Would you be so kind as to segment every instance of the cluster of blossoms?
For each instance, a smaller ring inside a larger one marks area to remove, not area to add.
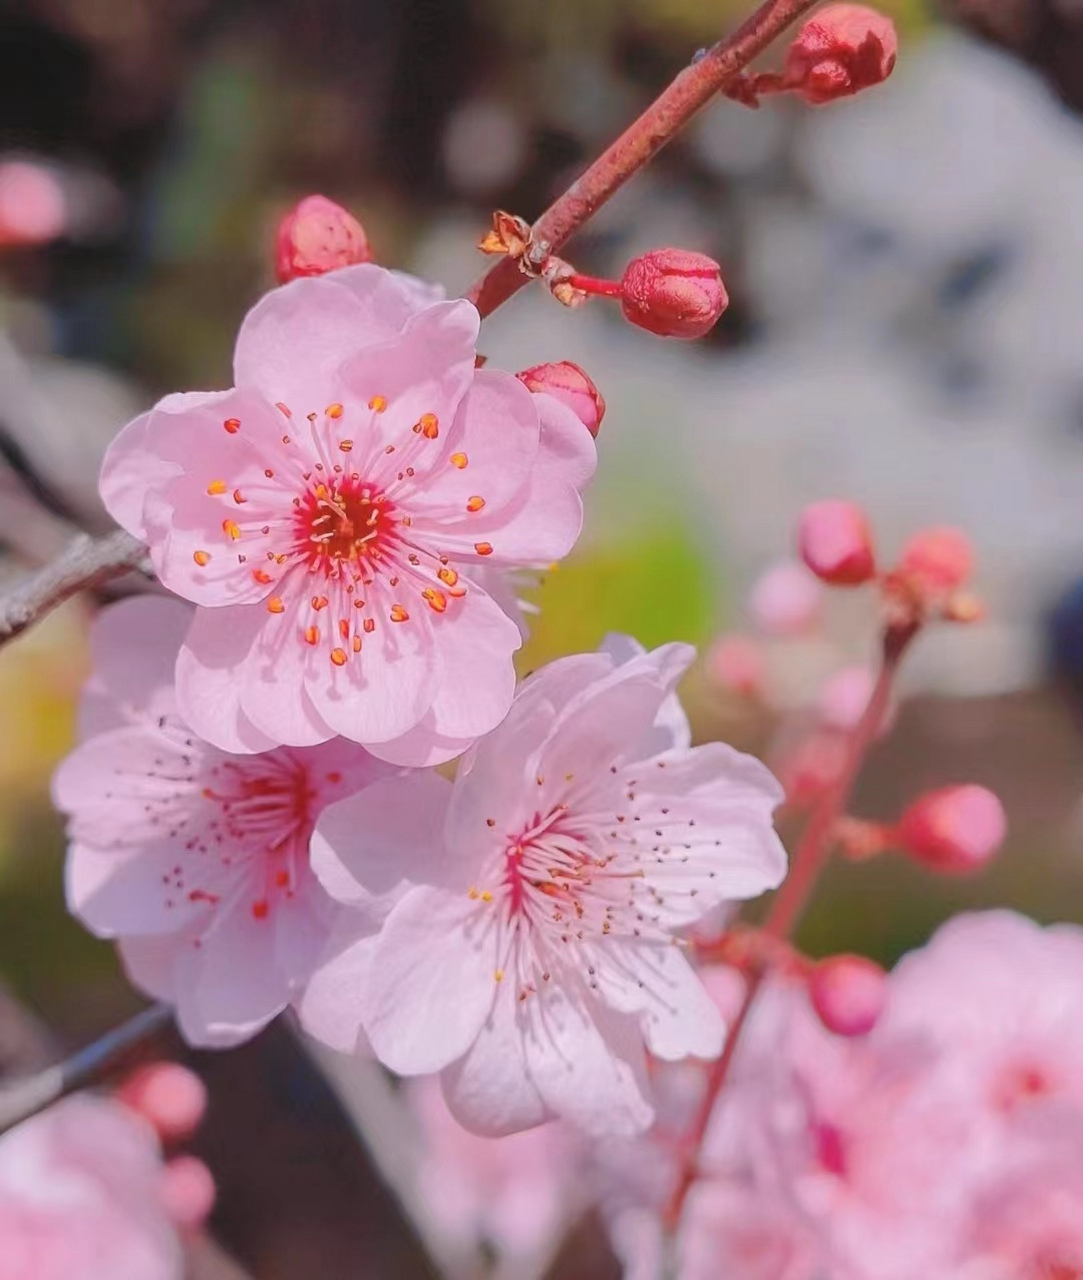
[[[814,1014],[804,986],[779,976],[763,991],[743,1035],[727,1090],[713,1110],[702,1153],[702,1176],[689,1195],[680,1238],[683,1280],[727,1274],[738,1280],[816,1280],[824,1276],[885,1280],[1045,1280],[1083,1275],[1083,1143],[1083,1049],[1077,1013],[1083,1005],[1083,930],[1065,925],[1045,929],[1012,912],[1000,911],[958,916],[943,927],[926,946],[904,957],[887,979],[884,1009],[871,1032],[858,1038],[832,1035]],[[661,1243],[660,1215],[676,1171],[671,1132],[662,1127],[605,1157],[597,1170],[603,1205],[629,1276],[654,1277]],[[679,1126],[702,1094],[702,1081],[667,1068],[667,1116]],[[723,1010],[732,1011],[741,995],[733,969],[707,976]],[[628,1176],[636,1167],[655,1171],[649,1185]]]
[[[778,885],[786,859],[771,822],[782,793],[764,766],[717,743],[695,748],[673,688],[695,654],[679,643],[648,653],[628,637],[549,665],[516,687],[513,663],[523,624],[506,571],[541,567],[567,553],[578,535],[603,403],[567,365],[537,367],[518,377],[476,366],[477,310],[368,262],[285,283],[254,307],[238,335],[233,390],[168,397],[121,432],[102,466],[102,495],[115,518],[146,543],[160,582],[181,599],[146,595],[107,608],[97,620],[78,748],[57,771],[54,798],[70,819],[69,906],[98,935],[114,938],[133,982],[172,1005],[193,1045],[235,1044],[293,1005],[311,1033],[336,1049],[374,1055],[401,1075],[439,1074],[454,1112],[478,1132],[510,1133],[562,1115],[595,1132],[641,1132],[654,1117],[646,1060],[718,1055],[725,1028],[688,960],[684,932],[722,905]],[[454,781],[432,767],[464,753]]]

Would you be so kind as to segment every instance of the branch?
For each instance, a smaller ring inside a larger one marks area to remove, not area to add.
[[[19,582],[8,592],[0,597],[0,645],[4,644],[79,591],[97,586],[142,565],[146,554],[144,546],[126,532],[119,530],[96,540],[84,534],[73,540],[60,556],[42,569]]]
[[[524,265],[537,270],[549,255],[556,252],[636,173],[650,161],[691,119],[718,94],[788,26],[815,6],[818,0],[768,0],[733,33],[693,60],[627,130],[533,224]],[[525,285],[530,279],[514,257],[504,257],[474,284],[466,296],[475,303],[484,319]]]
[[[147,1008],[65,1060],[23,1079],[0,1085],[0,1135],[69,1094],[99,1082],[134,1050],[154,1037],[172,1021],[173,1008],[162,1002]]]
[[[832,850],[835,825],[846,808],[862,763],[887,713],[901,660],[920,627],[916,622],[889,627],[884,636],[880,669],[871,697],[848,742],[845,759],[835,782],[823,795],[811,815],[792,858],[790,872],[773,899],[762,927],[764,933],[779,940],[790,936],[801,917]],[[700,1151],[718,1097],[727,1078],[743,1030],[766,972],[761,968],[748,976],[743,1002],[729,1028],[722,1054],[714,1063],[688,1136],[686,1154],[677,1185],[663,1215],[668,1237],[675,1235],[687,1194],[697,1178]]]

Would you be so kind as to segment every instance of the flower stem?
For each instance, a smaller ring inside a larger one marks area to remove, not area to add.
[[[526,256],[531,267],[538,270],[549,255],[558,251],[633,175],[646,165],[693,117],[718,94],[787,27],[815,6],[818,0],[767,0],[733,33],[696,57],[640,116],[534,223]],[[502,258],[466,294],[485,318],[527,284],[529,278],[513,257]]]
[[[761,930],[771,938],[788,939],[801,917],[832,851],[834,830],[848,803],[857,776],[868,749],[885,720],[900,662],[921,626],[913,621],[888,627],[883,638],[880,669],[867,706],[849,738],[843,764],[833,784],[822,795],[808,821],[792,857],[789,874],[771,904]],[[742,1003],[730,1026],[721,1056],[712,1064],[703,1095],[685,1143],[685,1157],[678,1181],[663,1214],[663,1225],[669,1237],[675,1234],[688,1193],[697,1178],[700,1151],[715,1105],[727,1078],[743,1030],[766,972],[763,967],[749,974]]]
[[[0,1135],[71,1093],[99,1082],[137,1049],[157,1036],[173,1019],[173,1007],[164,1003],[155,1003],[63,1061],[21,1080],[0,1083]]]

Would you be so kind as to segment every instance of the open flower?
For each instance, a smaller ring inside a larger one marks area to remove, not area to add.
[[[55,803],[70,816],[66,890],[70,909],[94,934],[119,940],[121,954],[131,979],[146,992],[176,1005],[180,1027],[192,1044],[229,1044],[255,1033],[287,1005],[313,970],[338,911],[312,873],[308,859],[310,833],[323,806],[391,770],[354,744],[339,741],[310,748],[283,748],[257,755],[229,755],[198,740],[176,712],[172,683],[176,653],[193,611],[180,602],[143,596],[104,610],[93,632],[94,670],[82,708],[82,744],[61,764],[54,781]]]
[[[782,792],[763,765],[719,743],[689,748],[688,726],[672,692],[694,651],[676,643],[646,654],[625,639],[610,653],[579,655],[552,663],[523,684],[508,719],[469,754],[454,785],[430,772],[382,782],[325,813],[313,841],[313,866],[331,893],[358,904],[395,892],[400,895],[376,936],[343,948],[321,967],[301,1006],[311,1032],[346,1049],[362,1027],[384,1064],[405,1075],[441,1072],[452,1113],[470,1128],[493,1134],[523,1129],[560,1115],[594,1132],[635,1132],[651,1122],[644,1049],[663,1059],[717,1056],[723,1040],[723,1021],[676,941],[680,932],[724,901],[755,895],[781,881],[786,860],[770,819]]]
[[[427,764],[451,758],[502,720],[512,700],[519,629],[473,576],[478,567],[546,564],[566,554],[578,536],[582,515],[580,492],[595,467],[594,442],[574,413],[552,396],[532,393],[512,375],[474,367],[479,315],[468,301],[439,301],[431,287],[368,263],[288,284],[266,295],[246,317],[237,339],[232,390],[167,397],[123,430],[107,454],[101,477],[102,498],[119,523],[145,541],[163,584],[200,606],[177,662],[177,705],[195,732],[226,751],[262,751],[279,744],[312,745],[342,734],[394,763]]]

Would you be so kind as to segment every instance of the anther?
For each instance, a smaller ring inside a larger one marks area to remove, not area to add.
[[[386,397],[380,395],[376,395],[369,400],[368,405],[369,409],[380,414],[385,411],[388,403]]]
[[[223,426],[227,433],[236,434],[240,429],[241,423],[239,419],[235,418],[229,418],[224,421]]]
[[[346,652],[340,648],[336,648],[331,651],[330,659],[333,664],[340,667],[346,664],[348,657]]]
[[[210,553],[204,550],[196,550],[193,554],[193,560],[198,566],[203,567],[207,565],[211,558]]]
[[[475,551],[478,555],[485,556],[492,554],[493,548],[491,544],[487,542],[481,542],[473,544]]]
[[[427,588],[421,592],[422,596],[433,610],[439,613],[443,613],[448,605],[444,594],[432,588]]]
[[[231,540],[238,540],[241,536],[241,531],[238,525],[231,519],[227,519],[222,522],[222,530]]]
[[[450,455],[449,462],[458,469],[464,469],[468,464],[468,458],[465,452],[457,452]]]
[[[406,609],[400,604],[396,603],[391,606],[390,615],[391,621],[399,623],[409,620],[409,615]]]
[[[468,500],[466,504],[466,508],[468,512],[476,512],[481,510],[485,505],[485,499],[479,495],[473,495]]]
[[[318,627],[312,625],[307,628],[304,633],[304,638],[309,645],[315,646],[319,642],[320,634]]]
[[[276,614],[282,614],[285,610],[285,605],[283,601],[280,597],[274,596],[269,599],[266,606],[269,612]]]
[[[334,419],[340,418],[343,413],[343,406],[339,403],[333,403],[326,408],[325,412],[328,417]]]
[[[217,496],[225,493],[227,486],[225,482],[219,478],[211,482],[207,487],[206,491],[209,496]]]

